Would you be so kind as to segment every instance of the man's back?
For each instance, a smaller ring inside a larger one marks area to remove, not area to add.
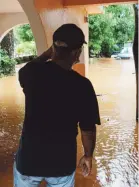
[[[91,175],[93,153],[95,148],[96,140],[96,124],[100,124],[98,104],[94,89],[90,81],[86,78],[71,70],[73,65],[79,62],[79,58],[83,49],[83,45],[86,44],[84,33],[79,27],[74,24],[64,24],[55,31],[53,35],[53,43],[51,47],[40,56],[33,61],[28,63],[26,66],[19,71],[19,80],[25,94],[25,117],[22,134],[18,150],[14,167],[14,186],[23,187],[39,186],[42,180],[45,180],[49,186],[61,187],[59,186],[73,187],[75,183],[76,157],[77,152],[76,137],[78,133],[78,123],[81,131],[81,137],[84,150],[84,156],[80,159],[79,164],[82,169],[82,174],[85,176]],[[48,59],[52,59],[52,61],[48,63]]]
[[[76,145],[77,125],[80,119],[83,114],[84,96],[88,88],[86,83],[89,82],[88,80],[77,73],[71,70],[66,70],[57,65],[53,62],[41,62],[39,65],[39,62],[31,62],[19,71],[19,80],[25,94],[26,100],[26,107],[24,124],[23,129],[20,146],[16,159],[17,161],[17,169],[23,174],[33,176],[62,176],[71,174],[75,170],[76,166]]]

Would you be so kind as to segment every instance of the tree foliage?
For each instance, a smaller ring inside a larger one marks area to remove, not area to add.
[[[15,46],[15,54],[18,56],[22,56],[22,55],[26,56],[27,54],[27,56],[32,55],[36,55],[36,47],[33,34],[29,24],[24,25],[20,26],[19,26],[14,29]]]
[[[5,37],[3,39],[0,44],[0,48],[4,50],[5,52],[6,50],[7,55],[12,58],[14,53],[14,39],[13,30],[9,31]]]
[[[27,42],[34,41],[34,37],[31,29],[29,24],[24,24],[26,25],[22,25],[14,28],[14,35],[16,42],[16,43]]]
[[[12,58],[9,57],[7,53],[8,52],[2,49],[0,49],[0,77],[6,75],[13,75],[15,73],[15,69],[16,61]]]
[[[133,41],[134,33],[134,14],[132,5],[110,5],[112,6],[105,7],[104,10],[104,14],[98,15],[93,15],[89,16],[89,36],[90,34],[89,48],[93,50],[95,54],[102,54],[105,56],[111,56],[112,52],[116,51],[120,51],[124,44],[124,43]]]
[[[15,53],[19,56],[21,56],[23,54],[27,56],[32,55],[36,55],[36,46],[34,41],[29,41],[31,42],[24,42],[20,44],[17,45],[15,49]]]
[[[14,74],[15,70],[15,66],[17,62],[17,61],[12,58],[14,58],[18,56],[22,57],[23,56],[30,56],[33,58],[36,54],[36,47],[32,31],[29,24],[24,25],[18,26],[17,26],[7,34],[3,40],[2,40],[0,48],[0,76],[5,76]],[[22,62],[24,62],[23,59]]]

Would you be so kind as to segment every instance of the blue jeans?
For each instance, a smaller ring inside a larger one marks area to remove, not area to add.
[[[75,172],[71,175],[70,176],[58,177],[40,177],[26,176],[19,173],[16,168],[16,164],[14,164],[14,187],[39,187],[41,182],[44,180],[47,182],[47,187],[74,187],[75,179]]]

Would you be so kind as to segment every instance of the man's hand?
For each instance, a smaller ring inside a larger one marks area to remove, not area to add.
[[[79,163],[79,167],[81,167],[83,176],[86,177],[90,175],[91,174],[92,166],[92,157],[88,157],[84,156],[80,159]]]
[[[93,153],[95,148],[96,140],[96,127],[94,124],[94,127],[92,131],[85,131],[81,130],[81,136],[84,149],[84,155],[86,155],[82,157],[79,163],[80,168],[81,166],[82,172],[85,177],[90,175],[91,174],[92,164]]]
[[[52,45],[51,47],[46,50],[48,51],[43,52],[38,58],[40,59],[38,60],[46,61],[52,58],[53,54],[53,50]]]
[[[47,49],[48,50],[44,52],[44,55],[50,58],[52,57],[53,52],[52,45],[51,47]]]

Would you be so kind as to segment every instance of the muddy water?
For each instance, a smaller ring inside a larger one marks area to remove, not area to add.
[[[133,60],[127,61],[119,61],[108,59],[102,59],[100,60],[91,60],[89,70],[89,77],[93,84],[98,98],[100,110],[102,126],[97,127],[97,146],[94,155],[92,176],[85,178],[82,177],[80,169],[77,167],[76,178],[76,187],[138,187],[138,167],[137,132],[138,131],[135,119],[135,73]],[[12,167],[14,154],[17,148],[18,143],[21,131],[21,125],[24,115],[24,96],[20,87],[16,76],[12,77],[8,77],[0,79],[0,187],[12,187]],[[79,134],[78,139],[78,160],[82,155],[83,151]]]

